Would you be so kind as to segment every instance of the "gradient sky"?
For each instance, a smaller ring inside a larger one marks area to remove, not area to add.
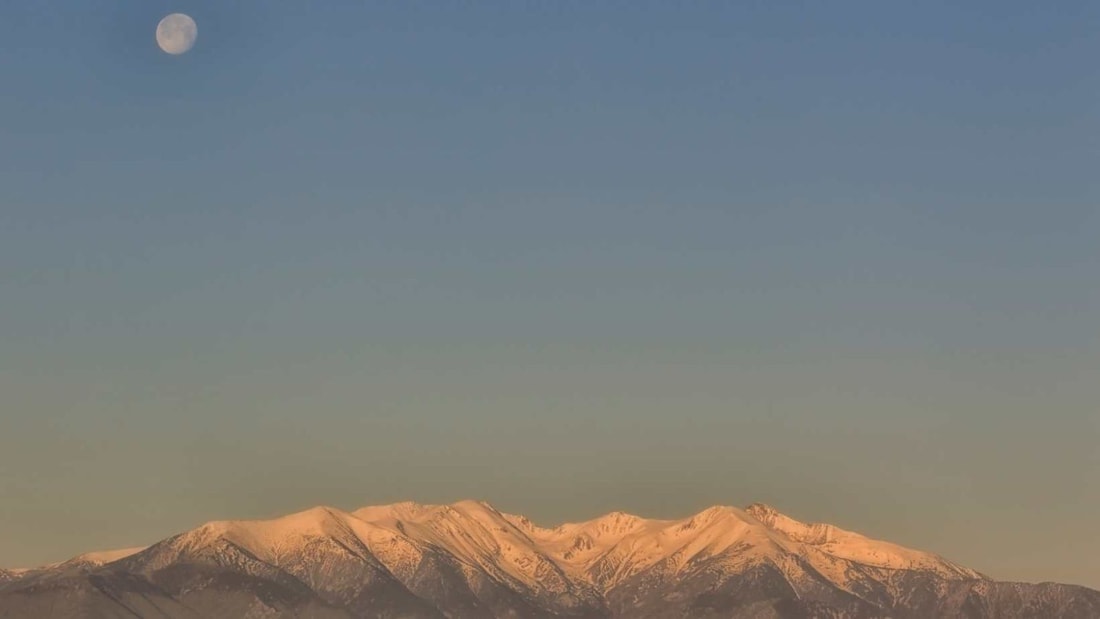
[[[345,508],[408,499],[435,503],[475,497],[548,524],[619,509],[654,517],[683,516],[710,505],[767,502],[798,518],[826,522],[944,555],[1001,579],[1059,580],[1100,587],[1100,116],[1100,4],[1092,0],[749,2],[370,2],[105,0],[97,2],[4,2],[0,16],[0,566],[34,565],[90,550],[144,544],[213,519],[269,517],[324,503]],[[160,53],[152,37],[160,17],[189,12],[200,26],[196,48],[180,58]]]

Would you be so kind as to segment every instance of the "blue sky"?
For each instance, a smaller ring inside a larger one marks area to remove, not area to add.
[[[119,0],[93,3],[7,3],[0,8],[0,550],[4,565],[37,564],[87,550],[145,543],[214,518],[270,516],[325,502],[345,507],[407,499],[434,502],[477,497],[549,522],[617,509],[673,517],[716,503],[769,502],[799,518],[823,520],[943,554],[998,577],[1100,584],[1093,522],[1100,511],[1096,368],[1100,366],[1100,181],[1095,169],[1100,153],[1100,6],[1090,2],[784,2],[328,3]],[[152,37],[158,19],[178,10],[196,18],[198,45],[183,57],[161,54]]]

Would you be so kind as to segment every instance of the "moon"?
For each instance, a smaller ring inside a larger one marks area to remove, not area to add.
[[[197,24],[190,16],[180,13],[176,13],[165,16],[159,23],[156,30],[156,38],[158,46],[166,53],[174,55],[180,55],[186,53],[194,46],[198,33]]]

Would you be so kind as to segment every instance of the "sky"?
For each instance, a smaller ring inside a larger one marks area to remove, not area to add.
[[[34,566],[87,551],[147,544],[214,519],[271,517],[322,504],[346,508],[408,500],[435,504],[473,497],[548,524],[622,510],[650,517],[682,517],[711,505],[765,502],[801,520],[825,522],[945,556],[1000,579],[1070,582],[1100,588],[1100,382],[1100,71],[1100,4],[1089,0],[750,2],[303,2],[299,0],[105,0],[93,3],[0,3],[0,567]],[[172,57],[155,46],[156,23],[173,11],[191,14],[200,29],[194,50]]]

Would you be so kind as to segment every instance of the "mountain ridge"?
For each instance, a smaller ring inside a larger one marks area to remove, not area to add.
[[[57,617],[283,617],[644,617],[925,617],[1100,616],[1100,592],[1070,585],[1002,583],[937,555],[870,538],[830,524],[802,522],[760,502],[744,507],[714,506],[681,519],[650,519],[615,511],[589,520],[544,527],[521,515],[504,513],[485,501],[430,505],[407,502],[344,511],[324,505],[273,519],[212,521],[142,549],[88,553],[65,562],[23,571],[0,571],[0,618],[31,617],[43,607],[70,609]]]

